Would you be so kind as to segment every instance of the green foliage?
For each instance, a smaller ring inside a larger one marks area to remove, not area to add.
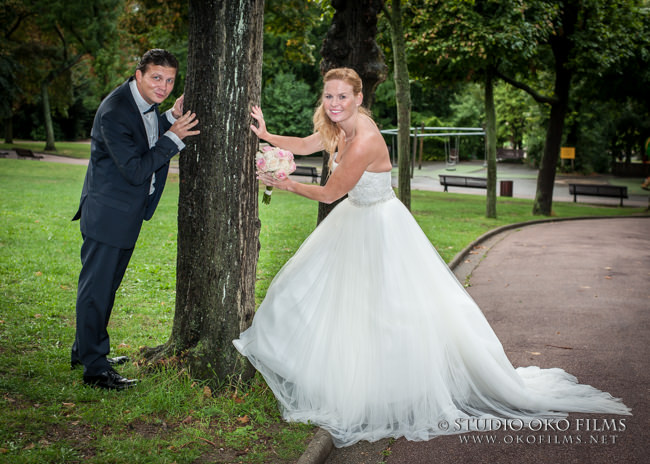
[[[3,93],[6,97],[6,102],[13,112],[30,114],[30,124],[27,128],[20,124],[13,125],[21,137],[42,134],[43,129],[37,128],[52,116],[67,119],[71,108],[75,107],[79,100],[76,90],[83,88],[93,89],[92,74],[86,65],[84,73],[77,73],[75,67],[86,62],[100,50],[110,53],[116,49],[114,45],[118,36],[116,29],[117,13],[121,10],[122,0],[103,0],[91,2],[81,0],[67,1],[14,1],[6,2],[4,12],[7,22],[3,24],[3,54],[12,65],[13,72]],[[66,132],[72,139],[83,133],[83,129],[71,128],[69,134],[67,128],[59,127],[59,136]],[[44,114],[42,98],[44,94],[48,94],[50,110]],[[81,115],[80,120],[89,119]]]
[[[313,66],[318,64],[320,45],[319,43],[333,15],[332,7],[326,2],[322,0],[266,0],[265,5],[265,38],[270,37],[279,38],[283,41],[281,48],[265,46],[265,58],[269,57],[271,52],[275,58],[281,58],[294,64],[303,63]],[[265,59],[265,69],[270,63]]]
[[[554,73],[549,41],[562,34],[557,19],[562,8],[579,8],[579,27],[571,39],[572,55],[569,64],[574,74],[571,112],[587,114],[574,116],[568,124],[577,124],[573,137],[580,156],[581,170],[602,169],[616,156],[633,159],[649,134],[650,82],[650,16],[646,2],[634,0],[584,0],[567,2],[521,1],[411,0],[403,4],[411,84],[413,125],[444,125],[482,125],[482,107],[468,108],[474,99],[469,99],[486,66],[495,66],[548,98],[553,96]],[[44,133],[39,85],[54,68],[84,51],[80,61],[51,81],[50,90],[57,139],[87,138],[95,110],[104,96],[132,73],[139,57],[148,47],[170,48],[181,62],[180,78],[167,105],[183,91],[187,49],[187,2],[150,0],[50,1],[5,0],[0,15],[0,118],[14,113],[15,138],[41,138]],[[275,81],[277,76],[290,74],[309,88],[315,100],[320,91],[320,48],[334,10],[326,0],[266,0],[265,9],[263,91],[286,85]],[[531,159],[538,159],[543,149],[543,132],[548,120],[547,108],[535,104],[520,91],[496,85],[499,146],[521,139]],[[397,127],[392,76],[378,87],[372,112],[381,128]],[[380,14],[378,41],[390,66],[393,61],[387,19]],[[62,48],[55,24],[63,31],[68,48]],[[305,132],[312,114],[300,125]],[[314,103],[302,96],[308,102],[310,114]],[[460,152],[477,152],[468,148]]]
[[[264,86],[262,94],[262,104],[268,129],[274,133],[299,136],[307,136],[313,132],[312,116],[316,103],[317,96],[306,83],[297,80],[295,74],[285,73],[278,73]]]

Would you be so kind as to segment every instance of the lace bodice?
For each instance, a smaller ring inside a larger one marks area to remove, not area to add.
[[[366,171],[352,190],[348,194],[348,198],[351,203],[357,206],[368,206],[395,198],[395,195],[391,185],[391,172],[381,172],[379,173]]]
[[[368,206],[389,200],[396,197],[392,188],[391,181],[391,172],[374,172],[364,171],[362,176],[354,187],[348,193],[348,198],[350,202],[356,206]],[[333,169],[337,168],[338,164],[335,160],[333,163]]]

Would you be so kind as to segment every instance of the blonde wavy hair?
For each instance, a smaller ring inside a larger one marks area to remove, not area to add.
[[[337,149],[338,139],[341,130],[336,123],[329,118],[326,113],[323,104],[323,96],[321,95],[319,105],[316,109],[313,118],[314,131],[319,133],[323,147],[330,155],[329,163],[330,171],[334,153]],[[342,67],[329,70],[323,77],[324,84],[332,80],[340,80],[350,85],[355,96],[362,92],[362,81],[357,72],[350,68]],[[359,107],[359,111],[368,117],[372,118],[370,111],[364,107]]]

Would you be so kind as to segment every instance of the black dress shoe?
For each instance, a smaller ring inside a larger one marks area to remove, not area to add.
[[[108,364],[112,366],[116,365],[120,365],[130,361],[130,358],[126,356],[117,356],[119,357],[107,358]],[[78,360],[73,360],[75,361],[71,361],[71,369],[75,369],[77,366],[81,366],[81,362]]]
[[[136,386],[137,384],[137,380],[124,378],[113,369],[109,368],[98,375],[92,376],[84,375],[83,380],[84,384],[100,388],[111,390],[121,390]]]

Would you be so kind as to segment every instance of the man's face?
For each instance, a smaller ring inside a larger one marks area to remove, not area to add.
[[[173,89],[177,72],[176,68],[157,65],[148,65],[144,73],[136,69],[135,76],[138,90],[147,103],[152,104],[160,104],[169,96]]]

